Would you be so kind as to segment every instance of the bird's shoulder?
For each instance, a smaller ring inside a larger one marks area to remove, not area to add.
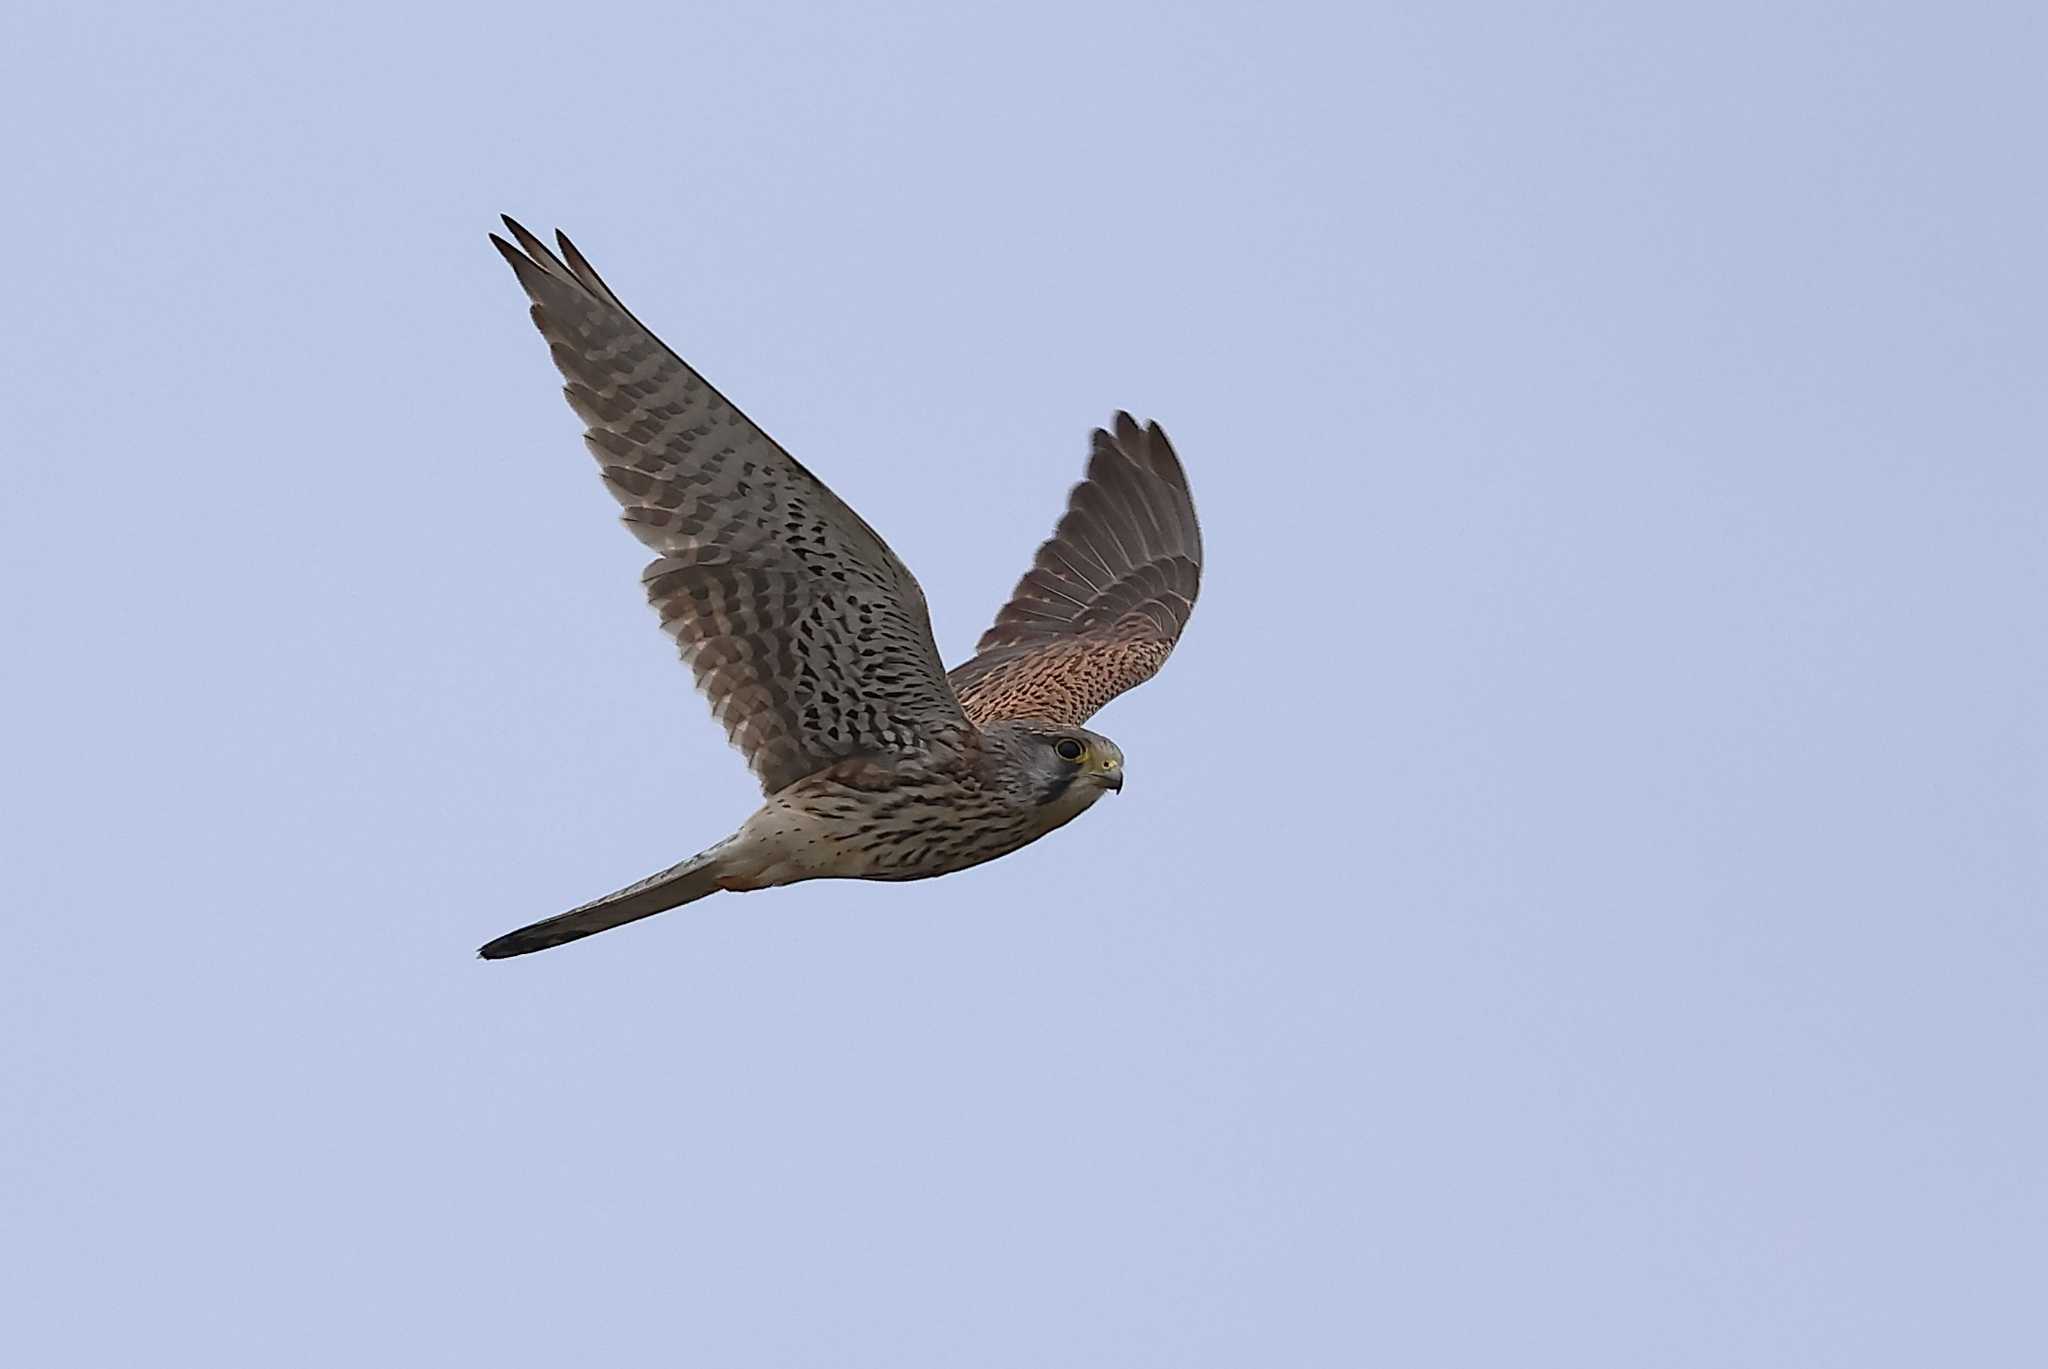
[[[961,783],[979,775],[987,752],[980,731],[971,727],[949,726],[937,728],[915,748],[898,751],[866,753],[845,757],[797,781],[792,790],[851,790],[866,793],[884,793],[922,782]]]

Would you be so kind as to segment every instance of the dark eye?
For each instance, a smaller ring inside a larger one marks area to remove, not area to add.
[[[1070,738],[1058,740],[1054,748],[1056,754],[1062,759],[1069,762],[1078,762],[1086,755],[1086,748],[1080,741]]]

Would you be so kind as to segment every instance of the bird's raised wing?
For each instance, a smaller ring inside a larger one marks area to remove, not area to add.
[[[1073,489],[1064,515],[969,660],[951,673],[950,680],[972,721],[1027,717],[1077,726],[1117,695],[1151,678],[1166,660],[1189,617],[1197,595],[1202,561],[1200,533],[1184,470],[1158,424],[1141,427],[1126,413],[1117,414],[1113,431],[1096,429],[1085,479]]]
[[[533,302],[532,315],[567,382],[564,394],[587,425],[586,442],[631,531],[659,556],[642,575],[649,597],[732,739],[769,793],[847,756],[916,749],[936,733],[964,728],[961,706],[944,677],[920,586],[876,532],[634,318],[567,239],[558,234],[561,256],[508,217],[517,246],[491,235]]]

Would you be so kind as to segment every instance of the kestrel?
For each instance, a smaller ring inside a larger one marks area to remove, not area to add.
[[[688,860],[583,906],[503,935],[480,948],[492,960],[549,948],[723,891],[748,891],[825,877],[909,881],[955,872],[1012,852],[1065,824],[1123,783],[1123,754],[1114,742],[1081,726],[1104,703],[1156,674],[1184,629],[1198,592],[1202,542],[1184,471],[1161,428],[1121,414],[1093,435],[1093,451],[1063,516],[966,664],[943,670],[919,583],[868,524],[635,319],[564,235],[559,254],[507,217],[514,244],[491,235],[532,301],[531,314],[566,379],[565,393],[630,531],[657,555],[642,576],[649,598],[767,798],[733,835]]]

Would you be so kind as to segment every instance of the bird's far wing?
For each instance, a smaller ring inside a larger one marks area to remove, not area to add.
[[[1200,533],[1184,470],[1157,423],[1142,428],[1126,413],[1117,414],[1113,431],[1096,429],[1085,479],[1073,489],[1064,515],[969,660],[949,675],[969,718],[979,724],[998,718],[1029,717],[1078,726],[1115,696],[1151,678],[1165,662],[1186,623],[1198,592],[1202,558]]]
[[[508,217],[517,246],[491,235],[533,302],[532,315],[565,379],[568,402],[587,425],[586,442],[631,531],[658,556],[642,575],[647,592],[731,738],[769,793],[847,756],[914,749],[935,732],[965,724],[936,652],[923,593],[910,573],[866,522],[633,318],[566,237],[557,234],[561,256]]]

